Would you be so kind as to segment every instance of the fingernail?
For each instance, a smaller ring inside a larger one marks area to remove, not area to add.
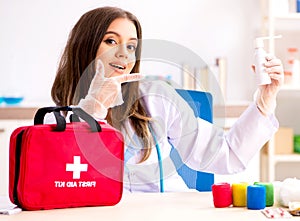
[[[145,79],[146,77],[147,76],[143,74],[139,74],[141,75],[141,79]]]

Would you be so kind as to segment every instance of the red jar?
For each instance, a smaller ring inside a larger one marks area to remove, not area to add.
[[[230,184],[225,182],[226,183],[217,183],[212,185],[212,190],[214,206],[218,208],[227,207],[229,207],[232,203],[232,193],[231,186]]]

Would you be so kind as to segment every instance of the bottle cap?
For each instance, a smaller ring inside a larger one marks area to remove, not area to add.
[[[255,48],[262,48],[264,47],[264,43],[263,40],[267,40],[271,39],[280,38],[283,36],[281,35],[276,35],[278,36],[273,36],[259,37],[255,39]]]

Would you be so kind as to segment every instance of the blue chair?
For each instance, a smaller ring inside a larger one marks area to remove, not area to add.
[[[185,165],[182,161],[176,149],[172,148],[170,156],[173,161],[179,175],[182,176],[185,182],[190,189],[195,189],[199,191],[211,191],[211,187],[214,182],[214,174],[194,170]],[[212,122],[213,120],[213,114],[212,95],[208,92],[188,90],[180,89],[175,90],[184,98],[194,111],[195,116],[199,117],[207,121]]]

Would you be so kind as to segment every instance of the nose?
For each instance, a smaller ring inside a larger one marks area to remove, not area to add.
[[[118,45],[116,51],[116,57],[120,58],[124,58],[127,59],[128,57],[128,51],[126,45],[127,44],[121,44],[123,45]]]

